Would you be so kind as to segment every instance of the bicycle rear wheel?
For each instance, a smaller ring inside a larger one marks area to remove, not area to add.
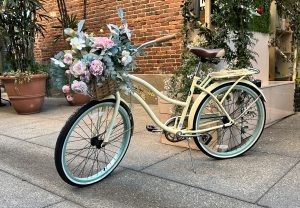
[[[258,140],[264,128],[266,116],[264,103],[259,94],[247,86],[238,83],[227,96],[224,101],[223,106],[227,112],[235,122],[232,126],[206,132],[203,137],[199,136],[194,138],[196,145],[208,156],[218,159],[232,158],[241,155],[250,149]],[[194,129],[204,129],[218,125],[222,125],[227,122],[226,116],[222,113],[215,100],[211,96],[207,96],[199,106],[194,122]],[[223,99],[231,85],[225,85],[213,92],[219,101]]]
[[[133,123],[130,111],[123,105],[120,106],[112,132],[109,139],[109,143],[105,146],[101,147],[107,127],[112,117],[115,105],[114,100],[107,100],[105,101],[92,101],[82,107],[73,115],[69,119],[61,131],[56,144],[55,153],[55,164],[58,172],[62,179],[69,184],[77,186],[86,186],[100,181],[109,175],[118,165],[124,156],[129,145],[133,130]]]

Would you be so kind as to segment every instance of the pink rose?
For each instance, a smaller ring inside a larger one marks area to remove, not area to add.
[[[70,91],[70,86],[68,85],[64,85],[62,88],[63,93],[68,94]]]
[[[114,42],[108,38],[106,37],[96,37],[95,36],[94,41],[93,47],[100,49],[103,49],[114,45]]]
[[[85,73],[86,67],[81,61],[76,62],[74,65],[73,64],[70,68],[70,70],[71,74],[72,74],[76,77],[77,77]]]
[[[81,81],[74,80],[71,86],[71,89],[75,92],[83,94],[87,94],[88,88],[85,82]]]
[[[90,65],[90,70],[91,74],[95,75],[93,76],[98,76],[102,74],[104,67],[103,63],[99,60],[93,60]]]
[[[68,95],[66,97],[67,101],[72,102],[74,99],[72,96]]]
[[[66,64],[71,65],[73,62],[73,57],[71,53],[66,53],[64,56],[63,62]]]

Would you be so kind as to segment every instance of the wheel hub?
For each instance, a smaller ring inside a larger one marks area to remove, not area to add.
[[[100,140],[98,136],[95,137],[91,138],[91,145],[94,146],[99,149],[103,146],[101,146],[103,142],[103,141],[101,138]]]

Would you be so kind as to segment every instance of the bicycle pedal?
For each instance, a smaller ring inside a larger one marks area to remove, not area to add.
[[[152,133],[161,132],[162,132],[162,130],[155,127],[156,126],[150,125],[146,125],[146,130]]]

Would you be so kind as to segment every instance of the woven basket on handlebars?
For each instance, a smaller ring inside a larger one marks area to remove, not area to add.
[[[117,81],[111,80],[107,80],[103,81],[101,86],[97,86],[97,83],[95,82],[93,82],[93,95],[95,99],[100,100],[110,95],[112,95],[117,91],[119,86]]]

